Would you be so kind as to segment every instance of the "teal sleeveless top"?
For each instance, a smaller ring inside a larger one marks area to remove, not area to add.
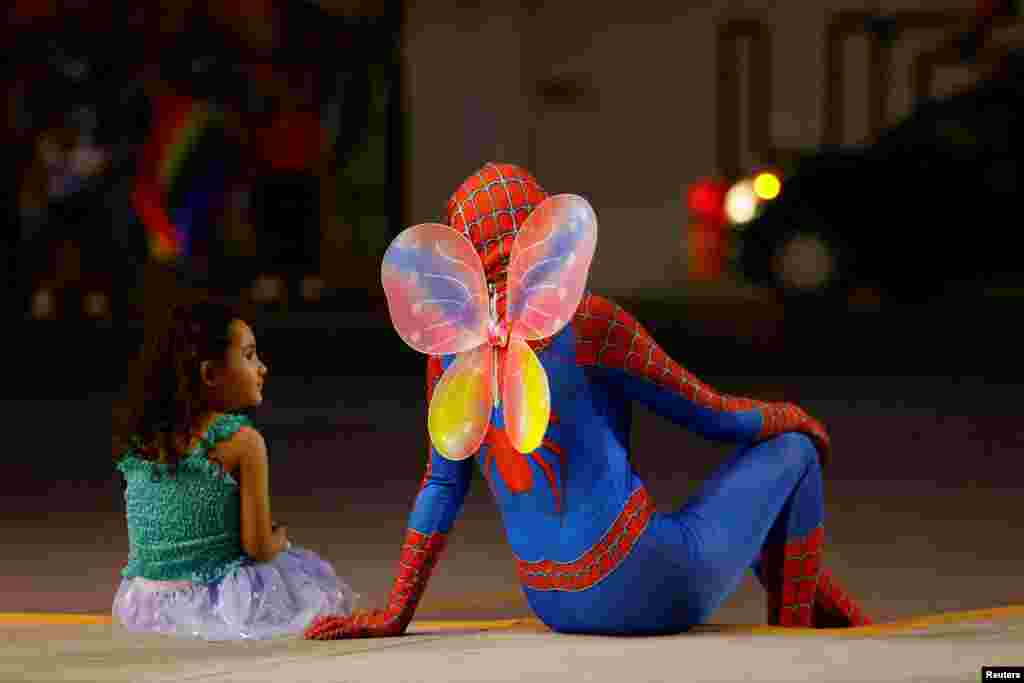
[[[126,481],[125,498],[129,545],[129,559],[121,573],[124,578],[142,577],[153,580],[185,580],[205,584],[217,581],[248,560],[241,546],[239,487],[235,479],[207,457],[217,444],[230,438],[243,426],[252,424],[247,417],[227,413],[214,421],[196,446],[178,461],[176,470],[172,475],[170,466],[143,459],[133,450],[128,450],[116,465]]]

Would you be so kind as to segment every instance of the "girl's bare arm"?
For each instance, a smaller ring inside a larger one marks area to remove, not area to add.
[[[241,504],[241,528],[242,546],[247,555],[259,562],[269,561],[286,548],[288,543],[285,526],[273,527],[269,496],[269,471],[266,444],[261,434],[257,430],[244,426],[230,442],[238,461],[238,468]]]

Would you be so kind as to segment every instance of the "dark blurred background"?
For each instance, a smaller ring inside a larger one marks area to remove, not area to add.
[[[256,318],[294,313],[380,312],[369,276],[401,221],[400,7],[397,3],[351,4],[327,12],[315,2],[101,2],[17,2],[6,11],[3,76],[6,96],[4,181],[5,329],[22,342],[21,351],[41,359],[56,350],[45,341],[74,335],[91,362],[68,368],[61,384],[88,386],[123,379],[124,359],[138,343],[146,320],[172,300],[209,293],[239,299]],[[85,364],[94,374],[80,376]]]
[[[27,382],[43,392],[119,386],[148,318],[182,295],[209,292],[239,298],[260,326],[277,371],[287,374],[365,372],[360,353],[291,353],[291,348],[335,350],[340,334],[379,355],[386,372],[417,372],[419,360],[390,331],[378,278],[379,259],[391,238],[407,225],[438,219],[448,192],[486,159],[526,164],[551,189],[589,195],[602,219],[602,241],[590,285],[628,304],[695,371],[716,374],[980,374],[1016,378],[1014,318],[1024,287],[1018,261],[1023,239],[1014,219],[1022,187],[1020,8],[1016,0],[967,1],[918,9],[823,8],[815,13],[702,5],[670,16],[675,26],[703,39],[684,51],[687,81],[664,90],[664,109],[683,102],[684,119],[669,131],[649,132],[636,106],[627,115],[616,100],[626,94],[597,49],[612,17],[575,18],[582,39],[542,41],[564,12],[536,3],[493,11],[477,3],[323,2],[14,2],[4,23],[6,111],[4,173],[5,330],[20,355],[46,359],[55,382]],[[811,28],[798,52],[817,55],[794,74],[792,41],[778,39],[799,22]],[[612,126],[626,131],[627,146],[604,138],[574,139],[568,129],[602,131]],[[628,38],[657,40],[656,17],[636,16]],[[676,156],[649,143],[669,133],[687,153],[666,179]],[[58,351],[68,334],[90,351],[87,364]],[[807,102],[791,94],[797,78],[823,84]],[[650,175],[623,172],[633,156],[650,157]],[[614,72],[648,68],[638,53]],[[599,164],[580,163],[575,151],[581,143]],[[475,59],[488,35],[496,55]],[[645,224],[646,239],[630,239],[631,224]],[[699,68],[702,50],[714,68]]]
[[[466,176],[491,159],[523,164],[549,191],[583,193],[597,209],[601,235],[589,285],[628,306],[676,360],[729,393],[798,401],[829,426],[838,453],[830,476],[834,526],[859,586],[878,586],[868,602],[885,616],[1018,599],[1024,556],[1005,547],[978,566],[976,542],[995,527],[1020,531],[1024,518],[997,493],[1020,483],[1019,336],[1014,332],[1024,295],[1018,208],[1024,187],[1024,22],[1018,0],[907,2],[690,2],[619,8],[598,4],[308,0],[14,1],[4,9],[3,246],[7,279],[0,316],[10,363],[0,393],[8,427],[0,512],[16,528],[19,562],[7,565],[9,609],[104,609],[126,544],[118,485],[108,458],[109,417],[146,330],[172,301],[209,292],[235,298],[246,308],[271,371],[267,403],[257,411],[273,453],[276,507],[366,593],[384,592],[425,449],[421,356],[404,345],[391,328],[379,279],[380,260],[391,239],[407,225],[440,220],[447,197]],[[722,448],[690,443],[679,460],[676,431],[639,411],[636,463],[663,507],[677,505],[722,455]],[[463,525],[476,543],[501,539],[483,486],[474,486]],[[936,590],[897,569],[960,562]],[[457,569],[441,583],[456,594],[472,580],[493,592],[495,574]],[[502,545],[476,554],[503,561],[501,581],[514,585],[514,567]],[[902,556],[877,553],[893,541]]]

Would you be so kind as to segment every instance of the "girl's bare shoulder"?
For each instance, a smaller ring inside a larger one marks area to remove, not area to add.
[[[244,424],[234,435],[217,445],[216,452],[216,457],[229,472],[236,473],[243,463],[266,462],[267,455],[265,439],[257,429]]]

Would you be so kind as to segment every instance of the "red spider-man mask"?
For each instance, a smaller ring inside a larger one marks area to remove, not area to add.
[[[483,263],[487,279],[503,294],[510,251],[516,236],[530,212],[549,195],[525,169],[511,164],[489,162],[465,180],[448,200],[446,215],[448,225],[462,232],[473,244]],[[503,304],[503,296],[498,301]]]

